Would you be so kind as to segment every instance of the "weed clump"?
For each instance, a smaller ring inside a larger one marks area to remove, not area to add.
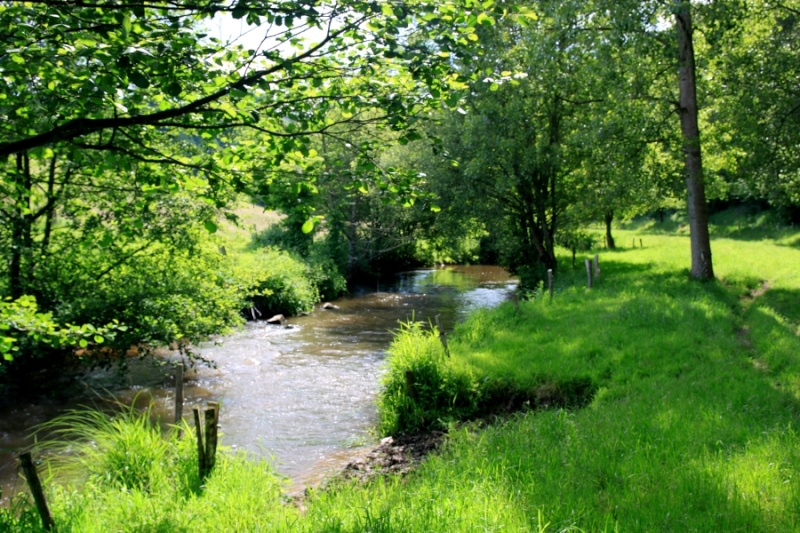
[[[599,387],[587,376],[556,378],[539,376],[534,380],[523,381],[496,376],[477,379],[477,374],[465,358],[447,357],[438,337],[436,328],[426,330],[420,322],[402,324],[389,350],[391,357],[378,402],[380,419],[378,428],[381,435],[404,435],[447,428],[450,423],[527,409],[548,408],[574,408],[586,405]]]

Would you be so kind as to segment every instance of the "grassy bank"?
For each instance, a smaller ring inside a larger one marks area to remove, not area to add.
[[[165,483],[171,493],[129,487],[54,493],[56,520],[68,531],[202,531],[209,530],[276,531],[800,531],[800,437],[796,432],[800,413],[800,284],[798,235],[785,233],[778,239],[747,240],[722,237],[713,242],[718,283],[698,283],[687,280],[688,238],[643,227],[618,233],[618,243],[635,242],[638,248],[599,252],[602,274],[592,291],[584,288],[581,272],[561,271],[554,300],[543,297],[477,313],[448,337],[451,358],[424,328],[411,327],[398,337],[382,403],[384,430],[399,431],[442,424],[453,427],[445,448],[409,477],[378,479],[365,485],[343,482],[310,494],[303,513],[280,502],[280,482],[261,465],[228,456],[203,489],[178,491],[179,483]],[[479,413],[489,403],[499,404],[498,391],[522,397],[534,408],[487,426],[451,424],[454,419]],[[586,401],[567,409],[557,407],[560,387],[575,382],[589,384]],[[432,377],[421,387],[423,371]]]

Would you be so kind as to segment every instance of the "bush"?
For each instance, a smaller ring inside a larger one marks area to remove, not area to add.
[[[378,400],[379,408],[379,432],[383,435],[394,435],[419,432],[434,429],[444,429],[449,422],[468,418],[477,412],[480,398],[478,384],[471,372],[455,365],[453,360],[445,356],[436,330],[424,331],[420,322],[402,324],[389,350],[390,355],[388,372],[383,379],[383,386]]]
[[[312,279],[310,268],[300,260],[287,252],[274,248],[265,248],[250,256],[248,261],[238,267],[237,271],[243,285],[242,289],[251,305],[267,316],[274,314],[295,315],[313,309],[314,304],[319,301],[319,292]]]

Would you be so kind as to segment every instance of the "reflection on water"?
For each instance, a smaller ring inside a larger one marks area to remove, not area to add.
[[[201,368],[187,373],[184,391],[187,412],[192,404],[214,399],[220,401],[222,444],[257,455],[273,457],[279,471],[293,479],[296,487],[318,480],[323,472],[347,462],[353,448],[370,442],[369,430],[375,419],[374,399],[377,394],[385,351],[399,322],[413,319],[432,323],[438,314],[446,331],[478,306],[498,306],[515,286],[515,281],[497,267],[470,266],[414,271],[400,274],[390,283],[382,283],[375,287],[354,289],[353,295],[334,302],[338,309],[316,311],[312,316],[290,318],[290,329],[261,322],[247,324],[242,331],[196,349],[203,356],[217,362],[217,368]],[[170,377],[148,365],[136,364],[129,378],[129,386],[115,389],[115,395],[124,402],[146,402],[152,398],[165,420],[171,416],[174,396]],[[5,495],[15,475],[11,453],[23,446],[23,436],[30,426],[53,416],[57,409],[30,407],[20,409],[0,422],[0,477],[5,481]],[[109,377],[99,373],[87,382],[94,387],[107,382]]]

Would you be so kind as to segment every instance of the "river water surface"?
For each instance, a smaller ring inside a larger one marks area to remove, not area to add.
[[[191,405],[211,400],[220,401],[221,444],[274,460],[278,471],[291,479],[293,492],[320,480],[326,473],[341,467],[372,441],[370,430],[376,419],[375,399],[379,388],[385,354],[398,323],[412,319],[432,323],[438,314],[446,332],[476,308],[496,306],[506,300],[517,283],[502,269],[488,266],[467,266],[406,272],[370,288],[356,288],[351,296],[333,302],[339,308],[328,310],[319,308],[309,316],[289,318],[289,328],[258,322],[248,323],[241,331],[196,348],[197,353],[216,362],[216,368],[203,367],[186,372],[184,413],[191,413]],[[14,456],[27,442],[26,437],[32,427],[56,415],[61,410],[88,403],[95,390],[111,390],[122,402],[145,404],[152,399],[165,420],[172,416],[174,397],[173,379],[163,368],[138,362],[122,384],[114,381],[110,373],[96,372],[85,380],[87,395],[65,404],[30,404],[0,415],[0,480],[4,498],[25,485],[18,477]]]

